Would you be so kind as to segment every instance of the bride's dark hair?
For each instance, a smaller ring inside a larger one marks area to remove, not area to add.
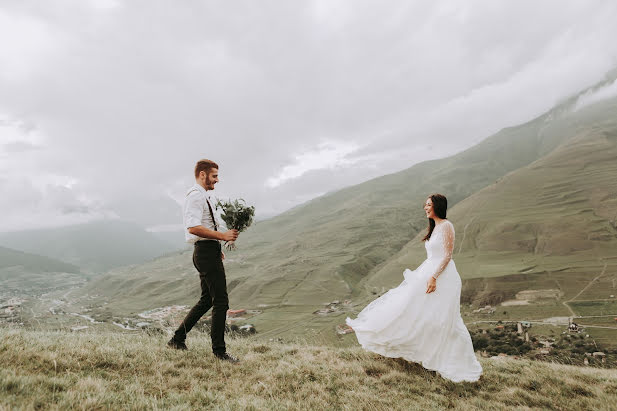
[[[428,197],[432,200],[433,210],[436,216],[442,219],[445,219],[447,214],[447,198],[440,194],[433,194]],[[435,223],[434,219],[429,218],[429,223],[427,233],[422,241],[426,241],[429,240],[435,227]]]

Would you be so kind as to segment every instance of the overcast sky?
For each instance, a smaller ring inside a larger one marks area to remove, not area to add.
[[[220,164],[219,197],[242,197],[256,206],[258,216],[269,217],[318,195],[409,167],[418,162],[452,154],[476,143],[501,128],[522,123],[552,107],[557,102],[602,79],[606,72],[617,66],[617,1],[358,1],[230,1],[74,0],[52,1],[0,0],[0,231],[63,225],[103,218],[119,218],[161,228],[181,223],[179,207],[187,188],[194,183],[193,166],[199,158],[210,158]]]

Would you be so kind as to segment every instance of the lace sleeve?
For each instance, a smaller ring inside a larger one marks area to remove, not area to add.
[[[444,222],[443,225],[441,235],[442,244],[444,248],[444,257],[433,276],[436,279],[445,269],[451,260],[454,246],[454,241],[455,237],[454,230],[452,224],[448,222]]]

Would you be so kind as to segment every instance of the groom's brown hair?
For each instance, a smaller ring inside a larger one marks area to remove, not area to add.
[[[201,171],[205,171],[207,175],[213,167],[214,168],[218,169],[220,167],[216,163],[210,160],[206,159],[203,159],[198,161],[195,167],[195,178],[198,178]]]

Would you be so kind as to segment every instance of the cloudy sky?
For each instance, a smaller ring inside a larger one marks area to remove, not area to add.
[[[191,183],[194,163],[204,157],[219,162],[221,181],[216,191],[219,197],[242,197],[256,206],[259,217],[271,216],[318,195],[408,167],[420,161],[449,155],[472,145],[501,128],[524,122],[552,107],[556,102],[602,79],[606,72],[617,67],[617,2],[613,1],[364,1],[357,0],[267,1],[45,0],[0,0],[0,231],[63,225],[104,218],[120,218],[159,228],[180,223],[179,204]]]

